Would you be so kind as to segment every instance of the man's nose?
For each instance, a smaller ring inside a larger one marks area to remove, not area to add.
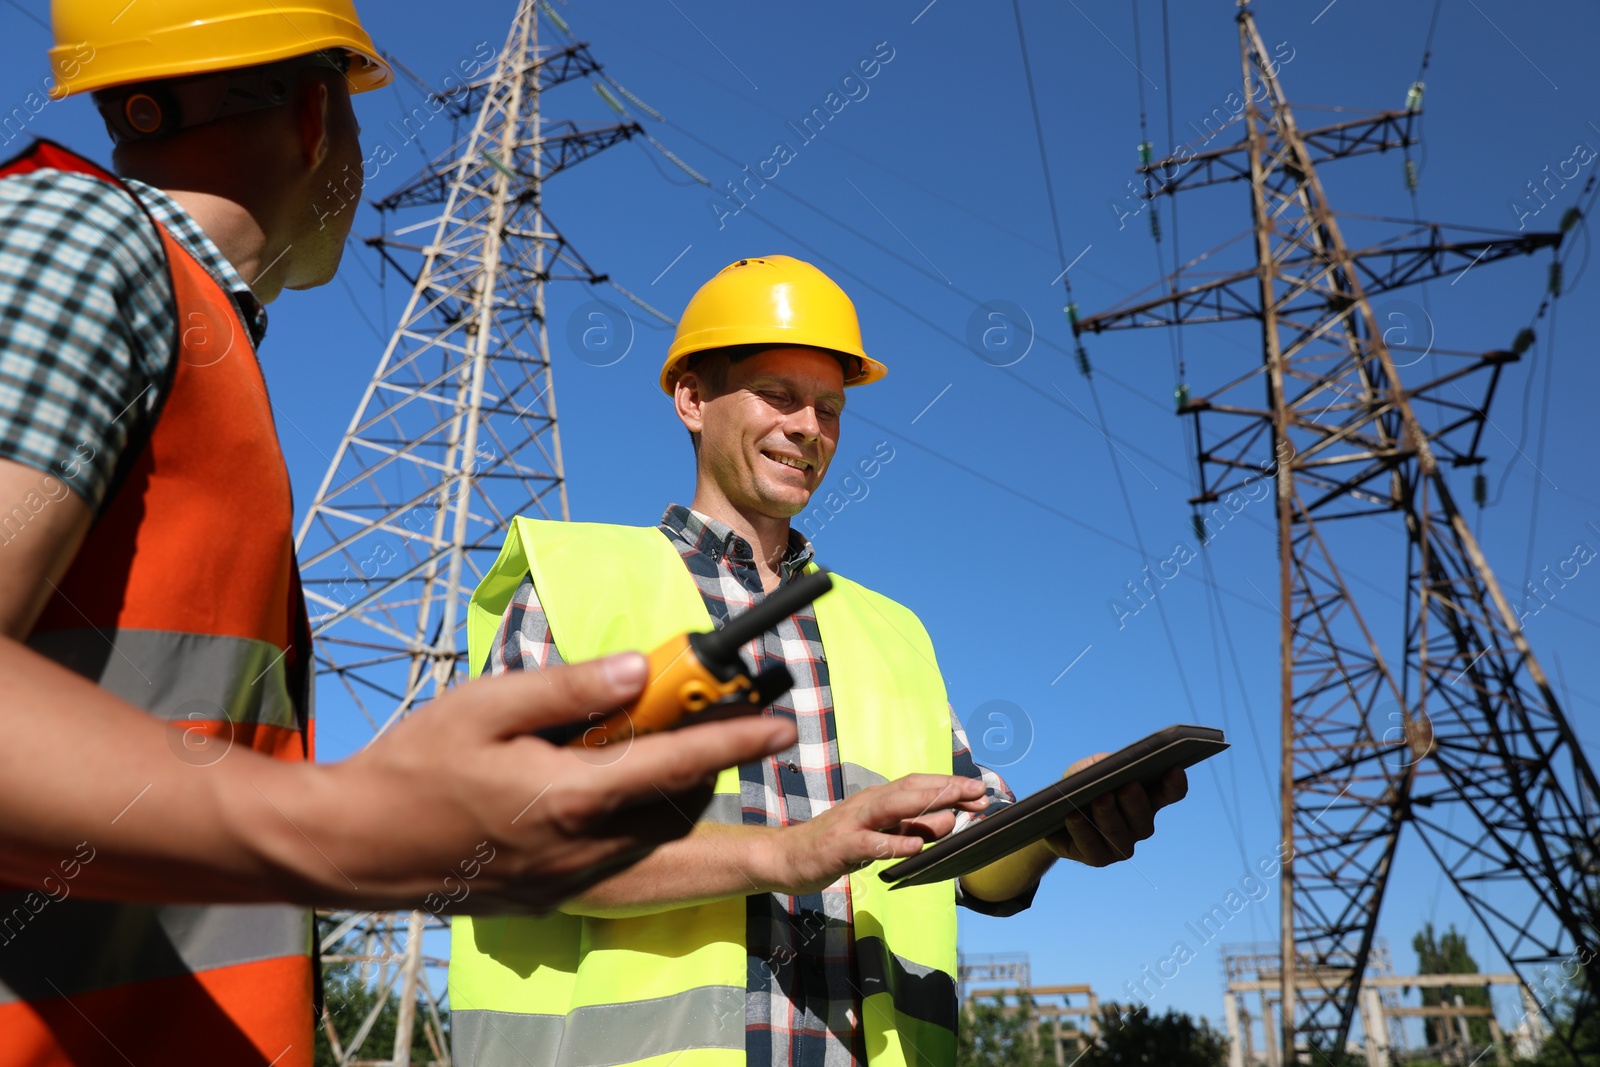
[[[791,438],[797,437],[806,442],[814,441],[821,437],[820,425],[814,406],[804,405],[797,408],[787,420],[786,431]]]

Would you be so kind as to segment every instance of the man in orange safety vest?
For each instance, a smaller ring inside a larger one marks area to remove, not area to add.
[[[490,845],[496,857],[474,880],[473,906],[539,913],[687,831],[709,799],[715,772],[791,745],[793,728],[760,720],[719,723],[637,742],[627,760],[599,769],[529,733],[618,705],[641,691],[647,667],[638,654],[461,686],[342,764],[314,764],[311,643],[293,548],[290,488],[257,355],[268,305],[282,292],[331,281],[353,218],[322,201],[331,180],[349,196],[363,169],[352,94],[387,85],[392,76],[347,0],[54,0],[53,96],[91,93],[114,141],[115,173],[47,141],[0,165],[0,731],[0,1065],[143,1064],[310,1066],[314,995],[312,905],[381,909],[421,907],[446,874]]]

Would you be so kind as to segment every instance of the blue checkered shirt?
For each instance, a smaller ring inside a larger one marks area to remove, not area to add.
[[[848,878],[841,878],[820,892],[797,896],[775,893],[747,896],[747,988],[745,1015],[748,1067],[847,1067],[865,1063]],[[799,732],[797,746],[761,763],[740,766],[743,823],[778,827],[810,819],[845,798],[825,654],[813,610],[809,606],[742,650],[758,672],[782,662],[793,674],[795,686],[771,705],[768,713],[793,720]],[[750,544],[725,524],[675,504],[666,511],[659,528],[677,550],[698,587],[711,618],[718,627],[757,604],[765,594]],[[505,611],[483,673],[541,669],[562,662],[530,578],[524,579]],[[952,709],[953,773],[984,780],[992,814],[1015,799],[1000,775],[975,763],[964,732]],[[794,579],[814,557],[811,543],[791,529],[789,550],[780,566],[780,585]],[[1009,915],[1030,906],[1033,893],[997,905],[966,896],[957,885],[957,903],[986,914]],[[957,830],[976,817],[963,811],[957,817]]]
[[[66,484],[98,511],[125,449],[147,437],[168,380],[177,334],[176,310],[163,245],[150,217],[159,220],[233,298],[257,345],[266,331],[266,314],[242,277],[198,225],[169,195],[143,183],[127,180],[138,201],[122,189],[90,175],[45,169],[0,180],[0,458],[29,466]]]

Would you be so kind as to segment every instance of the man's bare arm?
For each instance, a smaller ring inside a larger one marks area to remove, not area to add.
[[[21,886],[39,886],[86,843],[95,858],[78,872],[72,890],[80,895],[155,902],[284,900],[309,904],[378,908],[418,907],[485,843],[495,856],[473,884],[472,910],[543,910],[688,830],[683,814],[704,808],[717,768],[763,757],[794,742],[793,727],[758,719],[710,724],[636,741],[626,760],[605,768],[530,736],[528,732],[614,707],[639,692],[647,670],[634,654],[525,676],[490,679],[461,687],[399,724],[375,744],[342,764],[287,764],[238,748],[212,767],[196,767],[174,756],[167,726],[9,639],[0,639],[0,676],[7,688],[0,723],[9,743],[0,750],[0,879]]]
[[[914,775],[861,791],[810,820],[783,828],[702,824],[685,839],[665,845],[630,870],[605,880],[561,907],[565,913],[611,918],[648,914],[730,897],[770,892],[800,894],[818,891],[867,863],[916,855],[926,842],[948,834],[954,825],[954,810],[980,810],[987,804],[983,782],[962,776]]]
[[[87,506],[75,495],[48,502],[0,551],[0,686],[0,732],[9,740],[0,749],[0,881],[39,888],[72,863],[74,894],[155,902],[241,902],[275,900],[369,908],[421,907],[462,864],[490,855],[463,906],[472,910],[544,910],[685,832],[707,801],[718,769],[765,757],[794,743],[793,726],[755,718],[708,724],[635,741],[624,759],[600,768],[529,733],[615,707],[638,694],[647,675],[643,656],[627,655],[537,674],[481,680],[454,689],[342,764],[283,763],[238,747],[213,766],[197,767],[174,755],[170,727],[21,644],[89,525]],[[42,474],[0,459],[0,501],[23,500]]]
[[[93,514],[84,499],[69,489],[65,480],[12,461],[0,459],[0,634],[24,640],[71,563],[90,526]]]

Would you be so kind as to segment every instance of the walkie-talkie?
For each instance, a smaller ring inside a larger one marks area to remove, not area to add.
[[[780,663],[756,674],[740,653],[741,647],[776,626],[832,588],[831,576],[819,570],[773,592],[750,610],[732,619],[721,629],[677,635],[648,654],[650,677],[645,690],[634,703],[612,713],[568,743],[570,747],[597,747],[678,726],[686,716],[703,712],[709,707],[746,706],[761,708],[789,690],[795,682],[788,668]]]

